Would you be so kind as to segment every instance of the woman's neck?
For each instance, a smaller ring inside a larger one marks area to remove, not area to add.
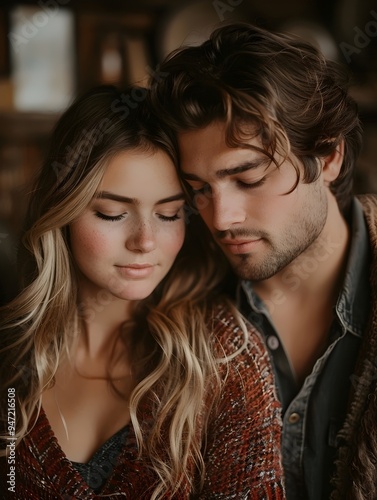
[[[129,340],[124,333],[123,325],[130,317],[131,303],[111,296],[101,302],[90,300],[87,295],[80,294],[80,304],[85,304],[87,308],[79,307],[79,315],[82,319],[83,328],[73,347],[72,354],[72,360],[77,371],[83,375],[116,378],[127,375],[130,373],[127,357]]]

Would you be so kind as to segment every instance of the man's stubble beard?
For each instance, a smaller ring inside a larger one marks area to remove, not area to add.
[[[253,253],[238,255],[226,256],[228,259],[234,271],[241,279],[253,281],[260,281],[268,279],[276,275],[290,264],[304,252],[309,249],[312,245],[320,236],[326,223],[328,212],[328,204],[325,192],[315,207],[307,207],[305,213],[305,217],[295,221],[287,230],[288,236],[281,238],[281,242],[274,242],[269,236],[265,234],[261,241],[262,248],[255,252],[256,257],[253,257]],[[266,256],[257,258],[257,256],[263,255],[264,251]],[[316,214],[315,218],[312,214]]]

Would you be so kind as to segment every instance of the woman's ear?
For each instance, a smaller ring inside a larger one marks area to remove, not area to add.
[[[339,175],[343,163],[344,153],[344,140],[341,140],[335,150],[329,155],[321,159],[323,178],[327,185],[336,180]]]

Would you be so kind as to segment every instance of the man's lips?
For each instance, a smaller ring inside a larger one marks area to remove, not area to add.
[[[236,254],[243,254],[250,253],[262,240],[262,238],[255,238],[251,239],[237,238],[233,239],[227,238],[222,238],[224,239],[219,239],[219,243],[223,246],[231,253]]]

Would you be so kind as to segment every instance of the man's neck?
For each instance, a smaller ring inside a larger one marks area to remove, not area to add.
[[[309,247],[287,266],[278,273],[269,279],[253,283],[253,287],[257,294],[268,303],[276,295],[278,290],[287,300],[298,301],[318,296],[318,294],[333,295],[337,296],[343,280],[344,268],[347,257],[350,235],[350,230],[347,223],[338,208],[335,199],[330,199],[328,218],[320,235]]]
[[[349,244],[350,233],[347,223],[340,213],[336,206],[332,206],[324,228],[318,239],[304,252],[289,265],[273,277],[267,280],[253,283],[253,288],[264,302],[269,312],[273,323],[282,341],[295,373],[297,380],[300,384],[311,371],[315,362],[324,351],[327,345],[328,334],[333,318],[333,310],[343,282]]]

